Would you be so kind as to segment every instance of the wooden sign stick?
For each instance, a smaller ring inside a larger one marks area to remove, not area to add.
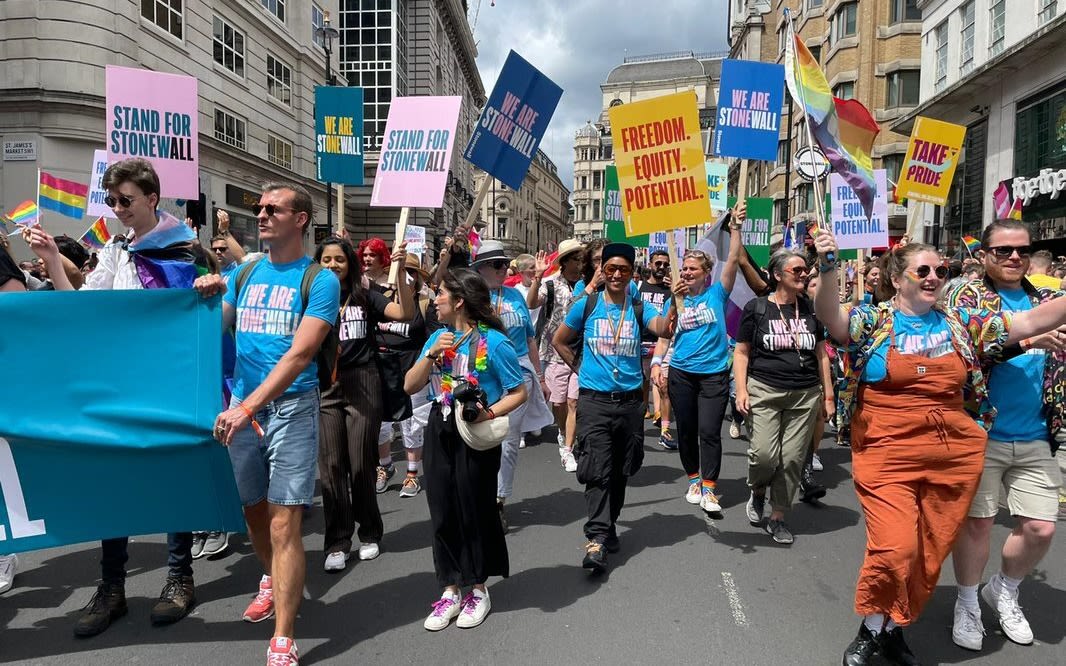
[[[404,241],[410,210],[407,206],[401,208],[399,220],[396,226],[396,234],[393,248],[393,252],[397,251]],[[390,265],[388,284],[397,287],[401,268],[402,268],[398,262],[392,262]]]
[[[471,230],[476,221],[483,202],[490,188],[493,179],[491,175],[487,174],[476,194],[474,201],[463,225],[467,230]]]
[[[667,245],[670,258],[671,284],[672,288],[678,286],[680,279],[680,271],[679,264],[681,260],[678,257],[675,235],[675,230],[669,230],[667,233]],[[679,314],[684,312],[684,305],[682,297],[674,294],[676,309]]]
[[[345,199],[344,190],[345,186],[342,184],[337,184],[337,232],[339,236],[345,229],[344,223],[345,207],[344,205]]]

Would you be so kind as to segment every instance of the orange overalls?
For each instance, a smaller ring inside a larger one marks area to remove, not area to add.
[[[915,621],[935,589],[943,561],[951,551],[976,492],[983,468],[987,434],[963,409],[962,388],[968,376],[964,362],[957,352],[934,358],[898,353],[893,332],[886,358],[887,375],[882,382],[860,385],[852,428],[854,485],[865,515],[867,534],[866,554],[857,584],[855,604],[858,615],[885,614],[902,627]]]

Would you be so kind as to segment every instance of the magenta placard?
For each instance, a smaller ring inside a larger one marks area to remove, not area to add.
[[[370,203],[373,206],[391,206],[437,208],[442,206],[462,98],[457,96],[439,97],[421,96],[395,98],[391,105]]]
[[[195,77],[108,65],[106,69],[106,122],[107,156],[109,162],[131,157],[141,157],[151,161],[159,176],[162,198],[199,198],[198,159],[198,82]]]

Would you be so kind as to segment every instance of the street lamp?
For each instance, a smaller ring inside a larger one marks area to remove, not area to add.
[[[334,85],[334,81],[331,66],[331,58],[332,44],[333,40],[339,37],[339,31],[331,26],[329,12],[324,13],[322,26],[315,29],[314,35],[321,40],[325,52],[326,60],[326,85],[330,86]],[[332,232],[332,183],[327,181],[327,226]]]

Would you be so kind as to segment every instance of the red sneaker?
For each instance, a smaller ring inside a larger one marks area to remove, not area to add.
[[[270,642],[267,654],[267,666],[298,666],[298,653],[296,644],[292,639],[284,637],[274,637]]]
[[[260,581],[258,594],[249,605],[245,611],[242,618],[245,622],[257,623],[270,618],[274,615],[274,607],[271,577],[264,575]]]

